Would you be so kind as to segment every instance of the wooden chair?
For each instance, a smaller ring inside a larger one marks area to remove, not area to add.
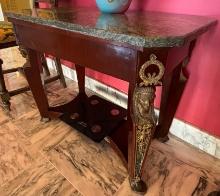
[[[61,62],[59,58],[54,57],[53,59],[55,63],[56,69],[59,74],[60,78],[60,81],[64,88],[66,88],[66,84],[62,69]],[[39,2],[40,3],[47,3],[51,5],[53,7],[58,7],[58,0],[34,0],[33,3],[35,8],[40,8]],[[49,76],[50,74],[49,70],[46,64],[46,60],[43,54],[41,58],[42,60],[42,64],[44,68],[46,75]]]
[[[5,84],[4,75],[10,73],[23,70],[23,65],[20,66],[22,67],[17,67],[4,70],[3,71],[2,64],[3,66],[3,61],[0,57],[0,98],[2,103],[1,104],[5,110],[10,110],[10,97],[27,91],[31,89],[28,86],[11,91],[8,91]],[[6,21],[0,21],[0,49],[3,49],[11,47],[17,46],[16,41],[16,40],[11,23],[10,23]],[[59,58],[55,58],[55,63],[57,70],[57,75],[53,77],[47,78],[44,82],[45,84],[59,79],[64,88],[65,86],[66,88],[66,84],[61,65]],[[50,73],[44,55],[42,54],[41,58],[42,62],[42,66],[45,73],[45,75],[50,76]],[[27,4],[23,5],[27,8],[29,3],[31,3],[27,0]],[[19,1],[19,0],[18,1],[19,6],[21,6]],[[1,2],[5,3],[4,2],[0,0],[0,4]],[[35,3],[40,3],[38,2],[37,2]]]

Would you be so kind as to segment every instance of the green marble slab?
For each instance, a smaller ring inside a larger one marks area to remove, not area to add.
[[[126,44],[138,47],[179,47],[192,40],[208,30],[209,28],[218,22],[214,19],[209,17],[188,15],[153,12],[149,12],[129,11],[124,14],[101,14],[97,9],[79,8],[55,8],[51,9],[39,9],[15,11],[10,11],[6,13],[8,18],[14,18],[20,20],[52,27],[62,29],[66,31],[76,32],[82,34],[92,36],[94,37]]]

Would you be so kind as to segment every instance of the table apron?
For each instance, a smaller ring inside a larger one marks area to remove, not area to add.
[[[70,61],[87,67],[126,81],[129,81],[130,79],[135,77],[137,60],[138,56],[138,50],[133,49],[112,44],[102,39],[98,39],[93,37],[63,30],[44,26],[35,24],[31,25],[23,25],[15,23],[16,33],[18,36],[17,38],[22,45],[26,48],[32,49],[41,52],[56,56],[56,57]]]

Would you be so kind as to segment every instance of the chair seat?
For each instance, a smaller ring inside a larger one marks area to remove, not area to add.
[[[15,35],[13,31],[13,27],[11,23],[10,22],[0,21],[0,44],[7,44],[5,43],[15,42],[16,38],[15,39]]]

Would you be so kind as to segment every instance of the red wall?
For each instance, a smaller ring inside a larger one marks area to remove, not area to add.
[[[190,75],[189,79],[176,115],[176,117],[180,119],[196,126],[211,134],[220,136],[220,87],[219,83],[220,73],[220,26],[218,26],[202,36],[198,41],[191,60],[187,68]],[[167,12],[201,15],[211,15],[220,21],[220,0],[212,0],[208,2],[207,0],[137,0],[133,0],[130,9],[149,10],[153,10]],[[128,85],[127,83],[119,80],[90,70],[88,71],[88,75],[92,76],[101,81],[125,92],[127,91]],[[69,0],[74,5],[88,6],[95,7],[95,0]],[[155,101],[158,105],[159,100]]]

